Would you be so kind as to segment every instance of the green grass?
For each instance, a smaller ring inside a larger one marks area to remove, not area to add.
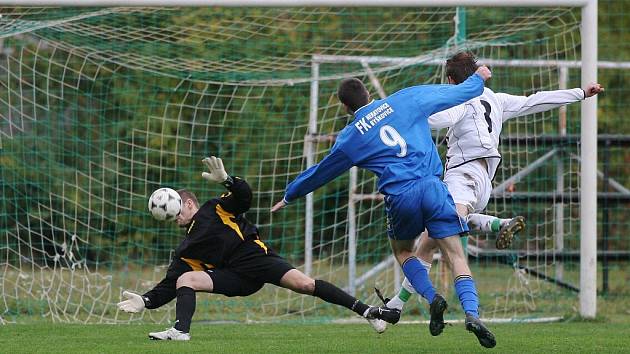
[[[317,325],[291,324],[203,324],[193,323],[191,342],[174,342],[152,341],[147,339],[147,332],[163,329],[161,325],[61,325],[53,324],[9,325],[0,327],[0,351],[7,353],[39,352],[54,353],[132,353],[163,352],[186,353],[198,352],[213,353],[428,353],[471,353],[488,351],[479,345],[474,335],[465,331],[463,324],[455,324],[438,337],[431,337],[425,324],[409,324],[390,327],[386,333],[378,335],[367,324],[339,324]],[[558,353],[627,352],[630,342],[628,324],[615,324],[600,322],[570,322],[543,324],[491,324],[499,345],[493,351],[500,353]]]

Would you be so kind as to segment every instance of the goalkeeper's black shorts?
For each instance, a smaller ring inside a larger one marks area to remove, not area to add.
[[[254,241],[243,243],[232,256],[224,267],[206,270],[213,282],[213,293],[221,294],[229,297],[236,296],[247,296],[253,294],[261,289],[265,283],[280,285],[280,280],[286,273],[294,268],[293,266],[261,242],[257,243]]]

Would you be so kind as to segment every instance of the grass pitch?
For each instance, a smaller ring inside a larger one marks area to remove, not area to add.
[[[147,337],[148,332],[164,329],[159,325],[83,325],[37,324],[0,326],[0,353],[33,353],[37,352],[56,353],[189,353],[197,352],[214,353],[356,353],[471,353],[489,351],[480,346],[472,333],[466,332],[462,323],[448,326],[440,337],[430,337],[427,324],[401,324],[390,327],[386,333],[378,335],[367,324],[205,324],[193,323],[191,342],[150,341]],[[498,353],[585,353],[604,352],[608,353],[625,352],[630,348],[630,338],[627,323],[620,324],[599,322],[571,322],[543,324],[490,324],[499,342],[493,350]]]

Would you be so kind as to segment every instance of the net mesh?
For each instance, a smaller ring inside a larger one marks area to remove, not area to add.
[[[0,211],[0,320],[13,322],[42,317],[60,322],[166,322],[174,320],[174,304],[136,315],[121,314],[115,305],[123,288],[145,293],[163,277],[173,250],[181,240],[178,228],[152,220],[146,209],[146,199],[157,187],[189,188],[203,200],[220,195],[222,188],[204,183],[200,176],[204,155],[222,156],[228,173],[245,177],[254,190],[254,204],[247,217],[259,225],[261,238],[300,269],[304,265],[305,203],[302,199],[282,213],[271,215],[268,208],[283,195],[285,186],[306,167],[306,147],[311,146],[316,162],[327,153],[345,122],[345,113],[334,95],[340,77],[356,76],[387,93],[415,84],[443,82],[443,66],[435,64],[462,48],[474,50],[481,59],[579,60],[579,12],[574,9],[467,9],[467,38],[455,41],[455,8],[408,9],[308,8],[11,8],[0,8],[1,55],[0,60],[0,183],[3,195]],[[556,278],[560,263],[565,281],[577,284],[577,263],[562,264],[554,257],[539,255],[558,248],[557,230],[561,230],[564,250],[579,250],[579,204],[565,200],[559,219],[554,204],[524,194],[518,199],[515,192],[550,192],[560,165],[564,192],[578,192],[579,147],[568,143],[553,161],[510,186],[510,194],[492,199],[488,211],[504,218],[518,212],[531,220],[525,233],[516,241],[513,251],[497,256],[487,256],[494,235],[479,235],[472,244],[473,264],[485,317],[539,317],[565,313],[575,306],[576,294],[531,274],[531,269]],[[347,312],[316,299],[267,285],[259,294],[245,298],[199,295],[195,321],[319,320],[349,316]],[[314,193],[312,275],[345,287],[348,283],[348,203],[351,189],[347,173]],[[357,251],[357,277],[390,260],[382,200],[375,196],[376,182],[371,174],[359,170],[353,193],[368,196],[356,199]],[[557,65],[527,68],[495,68],[492,85],[493,90],[521,94],[559,88]],[[532,139],[524,143],[503,143],[504,160],[494,183],[498,185],[554,148]],[[365,63],[333,59],[320,64],[316,132],[308,131],[313,55],[403,57],[410,61]],[[505,126],[503,135],[529,137],[560,135],[557,110],[512,121]],[[399,274],[388,264],[371,276],[357,280],[357,296],[375,304],[373,285],[393,294]],[[568,133],[579,133],[579,106],[570,106],[566,112]],[[451,283],[436,270],[434,277],[444,292]],[[569,71],[569,87],[579,86],[579,70]],[[426,314],[426,308],[415,306],[412,312]]]

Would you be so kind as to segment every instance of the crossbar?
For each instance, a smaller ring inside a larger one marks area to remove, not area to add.
[[[335,55],[313,55],[312,60],[318,63],[354,63],[377,64],[404,65],[444,65],[445,61],[443,58],[434,58],[428,59],[424,56],[420,57],[401,57],[367,56]],[[537,67],[581,68],[583,61],[567,60],[550,60],[508,59],[495,59],[479,58],[477,63],[493,67],[526,67],[539,68]],[[603,69],[630,69],[630,61],[598,61],[597,66]]]
[[[80,0],[0,0],[0,5],[23,6],[123,6],[180,6],[203,7],[213,6],[222,7],[352,7],[446,7],[464,6],[485,7],[582,7],[587,5],[589,0],[520,0],[516,1],[494,0],[389,0],[385,2],[381,0],[346,0],[342,3],[338,0]]]

